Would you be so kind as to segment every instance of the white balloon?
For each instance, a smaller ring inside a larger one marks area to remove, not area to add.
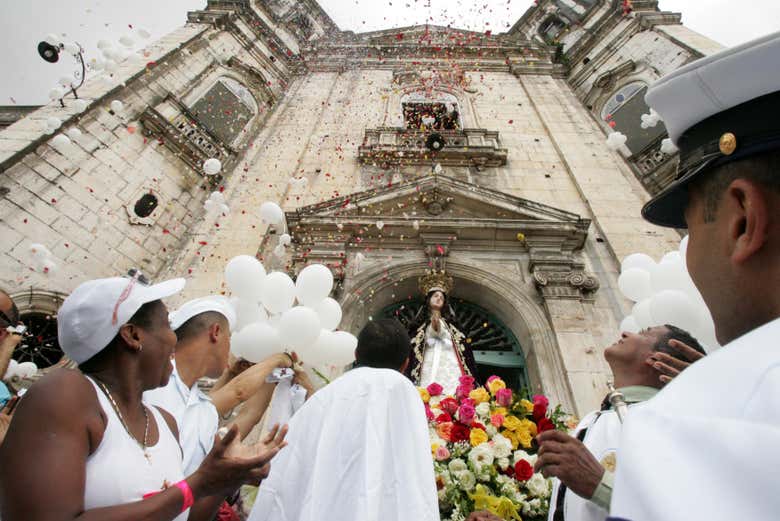
[[[281,351],[281,341],[278,330],[267,323],[258,323],[257,322],[248,325],[238,332],[231,335],[231,349],[236,356],[243,358],[253,363],[258,363],[274,353]]]
[[[650,307],[651,314],[656,325],[669,324],[682,328],[688,331],[698,330],[700,327],[700,322],[698,310],[691,299],[684,292],[677,290],[665,290],[658,293],[651,298]]]
[[[680,259],[673,256],[668,258],[666,262],[659,263],[651,273],[651,283],[653,292],[657,293],[664,290],[680,290],[687,286],[687,280],[688,276]]]
[[[233,293],[242,298],[257,301],[261,299],[263,292],[263,288],[266,277],[266,272],[264,267],[261,262],[254,257],[247,255],[240,255],[231,259],[227,264],[225,270],[225,279],[228,286]]]
[[[660,263],[681,263],[682,259],[679,251],[670,251],[663,256]]]
[[[65,95],[65,91],[61,88],[59,87],[55,87],[49,91],[49,97],[52,101],[56,101],[60,99]]]
[[[54,46],[58,46],[60,42],[60,37],[53,33],[49,33],[45,38],[45,41],[49,44]]]
[[[47,128],[52,132],[60,127],[62,123],[60,119],[56,117],[52,116],[52,117],[47,118],[46,123]]]
[[[298,275],[296,282],[296,294],[298,299],[302,304],[313,307],[317,305],[329,295],[333,287],[334,280],[331,270],[322,264],[313,264],[304,268]]]
[[[273,252],[274,256],[281,259],[282,258],[286,255],[286,250],[284,246],[285,245],[279,244],[274,248]]]
[[[124,36],[120,37],[119,42],[124,46],[129,48],[133,46],[135,42],[131,36],[129,35],[122,35]]]
[[[621,332],[639,333],[640,329],[639,325],[633,315],[626,316],[621,322],[619,327]]]
[[[151,37],[151,33],[143,28],[139,28],[138,27],[137,32],[140,37],[144,39],[147,39]]]
[[[687,266],[687,252],[689,240],[689,235],[686,235],[680,242],[679,250],[682,260],[683,264]]]
[[[97,44],[97,47],[102,50],[105,49],[112,47],[112,43],[110,41],[106,40],[99,40]]]
[[[291,236],[286,233],[279,236],[279,245],[286,246],[290,245],[291,243]]]
[[[77,128],[73,127],[66,131],[66,133],[71,140],[76,141],[82,137],[83,135],[81,131]]]
[[[67,89],[67,88],[71,87],[71,86],[74,82],[73,78],[67,77],[61,77],[58,81],[61,86]]]
[[[334,348],[332,354],[328,357],[332,364],[343,366],[348,364],[355,360],[354,354],[358,341],[354,335],[343,331],[337,331],[333,333],[334,337]]]
[[[76,99],[78,100],[74,100],[72,104],[74,108],[75,108],[77,112],[83,112],[88,107],[88,103],[86,100],[80,99]]]
[[[322,328],[317,339],[311,348],[298,353],[304,363],[310,366],[316,367],[330,364],[330,356],[336,349],[336,344],[337,338],[332,331]]]
[[[58,134],[53,138],[51,142],[52,146],[58,149],[64,148],[71,144],[70,139],[66,135],[62,134]]]
[[[69,53],[75,55],[79,54],[81,50],[79,46],[77,44],[70,42],[64,44],[64,50]]]
[[[297,306],[288,310],[282,314],[279,324],[279,332],[281,336],[283,345],[304,352],[311,350],[320,333],[321,328],[319,316],[313,309],[303,306]]]
[[[6,373],[2,378],[4,380],[8,380],[16,376],[18,368],[18,362],[11,357]]]
[[[203,164],[203,169],[205,174],[210,176],[218,174],[221,170],[222,166],[221,162],[215,158],[208,158]]]
[[[657,325],[653,319],[650,308],[651,299],[647,298],[635,304],[632,310],[632,315],[640,329],[651,327]]]
[[[341,321],[342,317],[342,310],[340,304],[335,300],[333,298],[327,297],[318,304],[315,309],[320,319],[322,328],[325,330],[332,331],[336,329]]]
[[[45,245],[38,243],[33,243],[29,245],[29,249],[35,259],[39,259],[43,260],[51,256],[51,252]]]
[[[273,272],[267,275],[264,283],[262,299],[263,304],[268,311],[275,314],[282,313],[291,308],[295,300],[295,285],[290,277],[284,273],[280,272]]]
[[[110,73],[112,73],[116,71],[118,66],[116,62],[112,59],[106,59],[104,63],[104,69]],[[107,83],[108,82],[112,81],[111,80],[110,78],[106,78]]]
[[[283,223],[284,219],[284,213],[279,205],[269,201],[265,201],[260,208],[260,214],[262,219],[267,223],[273,225],[279,225]]]
[[[120,112],[123,110],[124,106],[123,102],[119,100],[113,100],[110,105],[111,109],[116,113]]]
[[[635,253],[626,257],[621,264],[621,271],[625,271],[631,268],[639,268],[644,269],[651,273],[656,264],[654,260],[650,256],[643,253]]]
[[[236,311],[236,320],[235,331],[239,331],[250,324],[262,322],[267,322],[268,318],[267,313],[259,302],[249,299],[243,299],[238,297],[234,297],[229,300]]]
[[[651,276],[646,270],[638,268],[629,268],[621,273],[618,279],[618,286],[623,295],[627,298],[635,302],[640,301],[652,295]]]

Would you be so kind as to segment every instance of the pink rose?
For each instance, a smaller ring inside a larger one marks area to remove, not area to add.
[[[539,405],[545,408],[546,409],[549,405],[549,400],[543,395],[534,395],[532,401],[535,405]]]
[[[461,385],[457,386],[455,393],[456,398],[460,400],[466,399],[471,391],[473,390],[473,387],[467,386],[461,384]]]
[[[503,415],[499,414],[495,414],[491,416],[490,420],[492,425],[498,428],[500,428],[503,424],[505,419]]]
[[[474,419],[475,415],[475,409],[472,405],[468,403],[463,403],[460,407],[458,411],[458,417],[460,422],[466,425],[470,425]]]
[[[440,446],[436,448],[435,459],[438,461],[443,461],[449,458],[450,457],[450,453],[448,449],[444,446]]]
[[[505,407],[510,407],[512,400],[512,391],[507,388],[502,388],[497,391],[495,397],[496,397],[496,401],[500,406]]]
[[[486,383],[489,383],[493,381],[494,380],[499,379],[501,378],[495,375],[491,375],[487,380]]]
[[[427,390],[430,396],[437,396],[441,395],[443,391],[443,387],[439,384],[434,382],[430,384],[427,388]]]
[[[459,379],[459,383],[462,385],[468,386],[472,388],[472,391],[475,383],[475,378],[469,375],[462,375]]]
[[[428,421],[433,421],[435,417],[434,414],[427,403],[425,405],[426,418],[427,416]]]

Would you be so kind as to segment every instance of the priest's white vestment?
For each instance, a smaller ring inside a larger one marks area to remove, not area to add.
[[[610,511],[612,517],[634,521],[751,520],[780,519],[780,355],[780,318],[738,338],[685,370],[642,408],[628,414],[617,459],[617,472]]]
[[[426,417],[423,404],[414,385],[398,371],[361,367],[349,371],[313,395],[291,419],[287,439],[289,445],[272,460],[270,476],[261,484],[249,521],[439,521],[438,500]]]

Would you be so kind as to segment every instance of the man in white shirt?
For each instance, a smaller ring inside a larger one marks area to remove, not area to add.
[[[692,63],[654,84],[647,93],[646,102],[664,118],[669,135],[680,150],[679,178],[644,207],[643,214],[651,223],[690,230],[686,265],[714,318],[717,340],[724,346],[684,371],[640,411],[629,415],[624,428],[610,513],[616,519],[639,521],[777,519],[780,512],[780,450],[780,212],[780,66],[780,32]]]
[[[194,471],[200,464],[211,449],[219,426],[219,418],[241,403],[247,401],[239,415],[232,423],[238,424],[240,438],[244,437],[257,422],[270,401],[275,385],[266,383],[266,377],[277,367],[291,367],[292,357],[281,353],[251,367],[220,388],[207,395],[199,389],[198,380],[204,377],[218,378],[227,368],[230,345],[230,332],[236,320],[235,312],[227,298],[220,296],[209,296],[189,301],[170,314],[171,326],[177,334],[177,344],[175,352],[174,369],[166,386],[144,393],[144,400],[171,413],[178,423],[185,475]]]
[[[547,477],[554,477],[548,521],[603,521],[607,516],[611,498],[622,426],[621,421],[610,400],[611,392],[602,404],[601,409],[586,415],[571,435],[555,430],[545,432],[536,437],[540,447],[534,471],[540,471]],[[683,353],[693,352],[694,357],[706,354],[697,340],[684,330],[670,325],[665,325],[646,329],[636,333],[623,332],[619,340],[605,349],[604,356],[612,371],[614,385],[631,414],[658,393],[665,384],[661,379],[662,373],[655,368],[655,358],[662,354],[682,363],[688,363],[689,359]]]
[[[407,332],[399,322],[392,320],[369,321],[359,336],[356,351],[356,367],[317,392],[291,419],[287,447],[275,457],[270,476],[261,485],[248,521],[439,521],[438,502],[426,417],[423,404],[415,387],[402,373],[408,363],[411,347]]]

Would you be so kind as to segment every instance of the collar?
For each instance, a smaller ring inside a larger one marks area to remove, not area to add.
[[[210,401],[209,397],[202,392],[199,387],[197,380],[189,389],[180,377],[178,373],[175,360],[172,360],[173,370],[170,378],[174,383],[176,389],[183,402],[188,405],[189,405],[203,401]]]
[[[623,395],[626,403],[637,403],[649,400],[655,396],[659,391],[659,389],[653,387],[636,385],[637,386],[628,386],[618,389]]]

